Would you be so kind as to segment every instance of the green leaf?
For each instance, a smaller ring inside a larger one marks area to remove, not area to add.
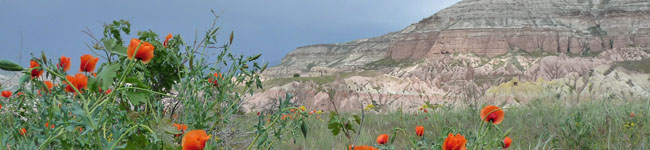
[[[101,72],[99,72],[98,77],[100,80],[101,85],[100,85],[103,90],[108,90],[109,86],[113,84],[113,79],[117,76],[116,72],[120,67],[120,65],[116,63],[112,63],[102,67]]]
[[[306,121],[302,121],[300,128],[304,138],[306,138],[308,130],[307,131],[307,126],[305,122]]]
[[[149,86],[148,86],[138,79],[139,78],[134,77],[127,77],[125,80],[126,83],[130,83],[136,86],[137,87],[142,88],[149,89]]]
[[[358,124],[362,124],[360,123],[361,121],[361,117],[358,115],[353,115],[354,121]]]
[[[7,71],[22,71],[23,69],[23,67],[15,63],[8,60],[0,60],[0,69]]]
[[[340,122],[334,122],[330,121],[330,123],[328,125],[328,129],[330,129],[332,134],[335,136],[337,136],[340,132],[341,128],[342,124],[341,126]]]
[[[104,44],[104,50],[113,54],[115,54],[123,56],[127,56],[126,53],[126,48],[121,45],[119,45],[117,40],[113,38],[104,38],[100,41]]]
[[[131,103],[135,106],[136,106],[142,103],[145,103],[147,97],[144,92],[138,91],[128,91],[126,96],[128,97]]]
[[[252,61],[258,59],[261,55],[262,54],[257,54],[259,55],[256,55],[252,57],[251,57],[247,60]]]

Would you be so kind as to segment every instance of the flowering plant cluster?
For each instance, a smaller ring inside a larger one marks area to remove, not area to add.
[[[91,53],[75,58],[60,55],[53,60],[44,54],[32,57],[28,68],[6,60],[0,60],[0,70],[22,72],[23,76],[19,79],[17,87],[2,90],[0,102],[0,149],[176,149],[181,148],[185,150],[206,149],[214,149],[223,144],[220,138],[224,133],[220,132],[239,111],[242,100],[241,95],[252,93],[254,89],[261,88],[260,74],[267,66],[256,62],[260,55],[251,56],[235,55],[229,50],[235,34],[230,33],[230,39],[222,45],[217,45],[216,35],[218,28],[213,24],[202,39],[189,46],[180,35],[169,34],[161,39],[154,31],[139,31],[136,37],[132,35],[129,21],[120,20],[104,25],[103,37],[97,38],[89,31],[83,31],[95,41],[89,46]],[[209,58],[207,51],[217,52],[217,58]],[[74,61],[79,62],[80,66],[71,66]],[[125,40],[128,35],[134,37]]]

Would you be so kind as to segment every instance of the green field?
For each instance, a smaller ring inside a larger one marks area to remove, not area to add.
[[[510,149],[641,149],[650,146],[650,131],[648,115],[650,111],[650,100],[629,100],[603,100],[587,102],[573,106],[569,106],[546,100],[539,100],[528,105],[505,108],[505,121],[498,126],[503,130],[512,128],[509,136],[514,140]],[[436,110],[425,113],[421,112],[413,114],[395,112],[384,114],[369,113],[364,120],[361,134],[356,145],[376,145],[375,140],[377,135],[387,133],[394,136],[391,132],[393,128],[401,128],[405,130],[407,135],[399,132],[394,143],[395,149],[413,149],[407,138],[415,138],[415,125],[421,125],[425,127],[424,136],[435,144],[441,144],[449,132],[464,134],[468,139],[468,148],[475,144],[472,139],[481,123],[478,110],[467,108],[459,108],[441,107]],[[334,137],[327,127],[328,121],[328,114],[322,113],[319,120],[314,116],[308,118],[308,135],[305,139],[301,135],[293,136],[287,135],[282,139],[276,141],[275,149],[343,149],[348,141],[343,134]],[[252,116],[241,116],[240,120],[242,124],[255,124],[257,118]],[[634,113],[636,117],[630,117],[630,113]]]

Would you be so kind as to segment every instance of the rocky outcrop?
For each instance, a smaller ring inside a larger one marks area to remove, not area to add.
[[[398,59],[414,59],[431,58],[454,53],[472,53],[483,56],[497,56],[505,54],[511,50],[523,50],[529,52],[568,53],[579,54],[596,53],[610,49],[621,49],[633,47],[648,47],[650,43],[650,1],[639,0],[491,0],[464,0],[448,8],[444,9],[433,15],[407,27],[403,30],[378,37],[337,44],[324,44],[301,47],[290,53],[283,59],[281,64],[268,70],[264,75],[269,78],[289,76],[296,73],[308,74],[314,66],[333,68],[343,71],[363,69],[365,64],[385,58]]]
[[[270,88],[254,95],[247,96],[243,107],[245,111],[264,111],[273,107],[273,99],[288,92],[297,94],[294,103],[318,110],[331,110],[335,108],[346,111],[353,111],[370,104],[380,107],[377,112],[400,110],[413,111],[425,103],[458,106],[477,105],[481,103],[500,104],[524,104],[533,99],[587,100],[615,97],[645,99],[650,98],[650,79],[647,74],[622,69],[617,63],[623,61],[636,64],[626,66],[644,66],[645,60],[650,59],[650,1],[644,0],[462,0],[456,4],[401,30],[378,37],[337,44],[325,44],[300,47],[286,56],[280,65],[270,68],[264,73],[265,79],[285,78],[295,74],[311,77],[314,81],[304,80]],[[341,73],[359,72],[370,69],[380,73],[375,76],[351,76],[339,77]],[[322,82],[331,79],[333,74],[338,77],[332,82]],[[402,62],[410,62],[399,65],[390,65]]]

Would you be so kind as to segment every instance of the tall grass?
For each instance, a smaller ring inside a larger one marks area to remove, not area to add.
[[[510,149],[643,149],[650,146],[650,139],[647,138],[650,133],[648,116],[650,112],[650,100],[636,100],[630,101],[615,99],[607,99],[587,102],[570,106],[565,105],[561,102],[553,100],[538,100],[526,105],[514,107],[505,107],[506,119],[500,126],[504,128],[512,128],[509,135],[514,141]],[[397,127],[405,129],[408,135],[398,134],[394,143],[397,149],[414,149],[410,145],[406,136],[415,136],[415,125],[421,125],[425,127],[425,138],[436,143],[440,144],[449,132],[459,132],[465,135],[473,135],[481,123],[478,110],[466,108],[441,107],[435,111],[411,114],[396,112],[385,114],[367,114],[357,145],[375,145],[375,139],[379,134],[390,133],[392,129]],[[276,149],[346,149],[347,139],[343,136],[333,136],[327,128],[328,119],[327,114],[323,112],[318,120],[315,116],[308,118],[309,133],[306,139],[301,137],[286,137],[276,142]],[[238,121],[247,122],[255,122],[255,117],[242,116]],[[468,144],[472,144],[474,139],[468,137]],[[630,113],[634,113],[636,117],[630,117]]]

